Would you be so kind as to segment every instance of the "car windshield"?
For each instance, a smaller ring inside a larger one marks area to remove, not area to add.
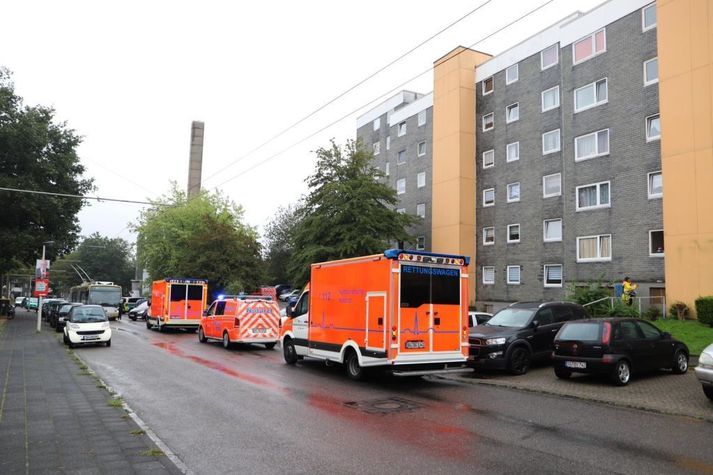
[[[566,323],[558,336],[558,340],[596,341],[599,341],[600,337],[599,336],[600,324],[597,322],[593,323]]]
[[[71,321],[75,323],[79,323],[98,322],[107,321],[107,317],[102,309],[97,307],[77,307],[72,311]]]
[[[486,323],[483,325],[490,326],[515,327],[519,328],[526,326],[536,309],[528,308],[509,308],[511,307],[500,310]]]
[[[121,302],[121,287],[91,287],[89,294],[89,302],[93,304],[105,306],[118,306]]]

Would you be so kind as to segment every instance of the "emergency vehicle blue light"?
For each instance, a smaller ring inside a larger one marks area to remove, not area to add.
[[[398,260],[401,254],[408,254],[420,256],[425,256],[437,258],[463,259],[466,266],[470,264],[470,257],[468,256],[445,254],[428,252],[424,251],[411,250],[393,249],[389,249],[384,252],[384,257],[391,259]]]
[[[224,299],[225,296],[222,294],[220,295],[218,295],[217,299],[220,300]]]

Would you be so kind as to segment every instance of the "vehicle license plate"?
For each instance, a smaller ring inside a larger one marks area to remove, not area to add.
[[[586,362],[566,361],[565,362],[565,367],[571,368],[584,369],[586,368]]]
[[[262,334],[267,333],[268,329],[266,328],[255,328],[251,329],[251,332],[255,334]]]
[[[420,349],[425,348],[425,345],[423,340],[417,340],[413,341],[406,341],[405,346],[406,349]]]
[[[95,340],[99,339],[99,336],[91,335],[84,335],[83,337],[82,335],[82,340]]]

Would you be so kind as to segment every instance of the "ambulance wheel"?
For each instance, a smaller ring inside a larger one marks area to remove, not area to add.
[[[223,337],[222,344],[223,342],[223,347],[226,349],[230,349],[231,344],[229,336],[227,332],[224,332]]]
[[[200,343],[206,343],[207,341],[207,340],[204,334],[202,327],[198,329],[198,339]]]
[[[293,365],[297,362],[298,358],[296,351],[295,346],[291,338],[286,338],[283,343],[283,353],[285,361],[288,364]]]
[[[265,346],[267,350],[271,350],[275,347],[276,343],[274,342],[270,342],[272,343],[265,343]]]
[[[365,371],[363,367],[360,366],[356,352],[352,349],[349,349],[345,361],[346,371],[349,378],[356,381],[363,379],[365,375]]]

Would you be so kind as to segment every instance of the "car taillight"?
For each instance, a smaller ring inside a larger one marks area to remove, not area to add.
[[[611,326],[610,322],[604,322],[603,324],[602,337],[602,344],[607,345],[609,344],[611,335]]]
[[[396,341],[397,337],[397,327],[395,326],[392,327],[391,335],[392,341]]]
[[[234,323],[235,327],[239,327],[240,325],[240,319],[236,317],[234,320]]]

